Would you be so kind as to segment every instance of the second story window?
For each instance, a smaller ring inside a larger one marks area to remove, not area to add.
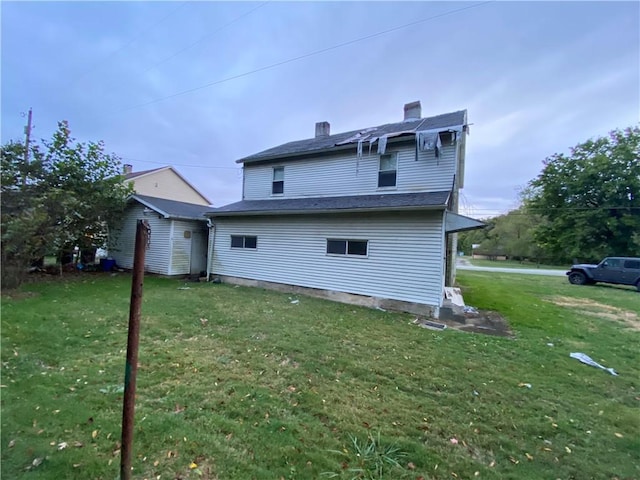
[[[378,187],[395,187],[397,180],[397,154],[385,154],[381,155],[380,154],[378,180]]]
[[[276,195],[283,194],[284,190],[284,167],[273,167],[272,194]]]

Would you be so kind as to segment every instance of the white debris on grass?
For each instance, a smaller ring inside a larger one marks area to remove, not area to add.
[[[578,352],[570,353],[570,357],[576,359],[585,364],[602,369],[610,373],[611,375],[618,376],[618,375],[613,368],[609,368],[605,367],[597,362],[595,362],[592,358],[587,355],[583,353]]]

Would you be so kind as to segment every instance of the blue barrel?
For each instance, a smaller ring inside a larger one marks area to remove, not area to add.
[[[103,271],[108,272],[112,270],[115,267],[116,263],[115,259],[109,258],[103,258],[101,259],[100,260],[100,264],[102,268]]]

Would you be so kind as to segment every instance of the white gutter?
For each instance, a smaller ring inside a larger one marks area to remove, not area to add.
[[[350,213],[382,212],[389,211],[412,211],[435,210],[442,210],[446,209],[446,204],[425,206],[410,206],[388,207],[362,208],[340,209],[321,209],[315,210],[311,209],[299,210],[277,210],[263,211],[259,210],[232,212],[228,212],[210,213],[206,215],[211,218],[222,217],[245,216],[291,215],[327,214]]]

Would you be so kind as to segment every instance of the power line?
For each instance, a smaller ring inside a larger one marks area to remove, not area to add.
[[[145,70],[140,73],[143,74],[156,67],[175,57],[181,53],[191,48],[205,40],[213,36],[229,26],[235,23],[241,19],[249,15],[255,11],[265,6],[271,0],[267,0],[259,5],[244,13],[225,24],[220,27],[212,32],[204,36],[192,43],[170,55],[150,66]]]
[[[184,1],[170,11],[160,19],[152,24],[137,35],[132,38],[126,43],[109,54],[80,75],[76,77],[75,81],[72,82],[72,86],[78,83],[83,78],[98,68],[104,65],[108,60],[112,58],[118,53],[132,44],[141,37],[163,22],[167,19],[175,14],[175,12],[182,8],[190,2]]]
[[[270,69],[323,53],[367,40],[422,23],[456,13],[492,3],[497,0],[489,0],[472,5],[452,10],[411,22],[388,29],[338,44],[285,60],[265,66],[246,72],[221,79],[196,87],[159,98],[119,110],[113,113],[120,113],[150,105],[165,100],[197,91],[232,80]]]
[[[241,167],[234,167],[212,166],[197,165],[183,164],[178,164],[172,162],[171,165],[176,166],[192,168],[217,169],[241,170]],[[119,156],[120,159],[125,160],[138,162],[142,163],[146,163],[163,165],[167,165],[167,162],[162,162],[143,160],[133,158],[129,157]]]

